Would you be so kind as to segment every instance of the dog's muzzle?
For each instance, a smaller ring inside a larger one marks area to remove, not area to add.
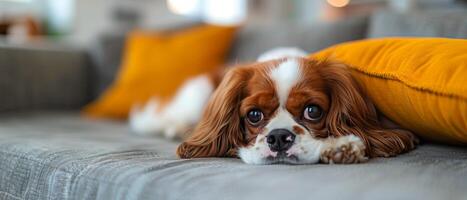
[[[284,152],[288,150],[294,143],[295,139],[295,135],[293,133],[286,129],[274,129],[266,136],[266,140],[268,144],[271,151],[276,152]]]

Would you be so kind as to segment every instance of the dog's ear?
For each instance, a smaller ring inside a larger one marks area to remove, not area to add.
[[[403,152],[409,151],[415,147],[414,143],[415,139],[413,135],[408,131],[397,129],[387,129],[382,126],[378,120],[375,107],[369,98],[353,78],[347,66],[341,63],[326,61],[322,61],[319,72],[325,82],[330,100],[330,108],[326,118],[326,126],[329,135],[337,136],[353,134],[361,138],[365,142],[367,155],[371,157],[385,157],[394,156]]]
[[[202,118],[192,134],[177,148],[177,155],[181,158],[208,157],[235,157],[237,148],[244,143],[244,136],[242,132],[241,117],[239,111],[240,103],[242,99],[245,87],[250,76],[250,70],[245,67],[238,67],[231,70],[227,73],[211,97],[207,105]]]

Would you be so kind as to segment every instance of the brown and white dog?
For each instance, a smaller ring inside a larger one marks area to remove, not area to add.
[[[247,164],[263,164],[286,163],[292,164],[331,163],[359,163],[373,157],[385,157],[394,156],[415,148],[417,140],[411,132],[400,129],[385,128],[380,121],[375,107],[362,89],[352,77],[347,67],[341,63],[329,61],[319,61],[307,58],[305,53],[296,49],[276,49],[260,56],[258,62],[229,69],[223,76],[203,75],[188,81],[171,101],[162,106],[158,100],[152,100],[143,108],[134,108],[130,118],[130,125],[135,133],[164,133],[168,138],[181,137],[185,140],[177,149],[178,156],[182,158],[213,157],[239,157]]]

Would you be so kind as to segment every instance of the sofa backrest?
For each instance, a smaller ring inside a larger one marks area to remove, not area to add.
[[[90,74],[87,56],[85,51],[71,47],[66,47],[51,45],[42,45],[38,46],[28,45],[10,45],[0,43],[0,112],[39,109],[75,109],[79,108],[89,100]]]
[[[417,10],[409,12],[400,12],[389,10],[375,13],[370,20],[368,32],[368,37],[371,38],[403,36],[418,37],[438,37],[461,38],[467,38],[467,8],[462,6],[456,8]]]
[[[229,60],[232,63],[254,61],[262,53],[268,50],[279,47],[297,47],[309,52],[314,52],[325,48],[331,45],[348,41],[362,39],[366,37],[368,17],[364,16],[358,16],[347,19],[331,22],[311,24],[300,24],[280,23],[264,25],[247,25],[241,29],[234,44]]]

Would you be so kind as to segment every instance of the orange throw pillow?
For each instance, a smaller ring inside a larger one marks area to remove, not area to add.
[[[387,38],[383,39],[373,39],[343,43],[318,52],[311,56],[317,59],[333,59],[346,63],[351,70],[352,74],[372,99],[378,109],[388,117],[402,126],[413,131],[424,138],[442,142],[467,145],[467,40],[442,38]]]
[[[174,94],[179,86],[187,79],[199,74],[214,70],[224,64],[229,49],[233,41],[235,31],[235,27],[226,27],[207,25],[202,25],[174,32],[164,32],[158,33],[150,32],[136,31],[130,34],[127,40],[123,64],[115,81],[96,101],[86,106],[83,111],[86,116],[118,118],[122,119],[126,118],[133,105],[137,103],[144,103],[153,96],[157,96],[162,98],[170,96]]]

